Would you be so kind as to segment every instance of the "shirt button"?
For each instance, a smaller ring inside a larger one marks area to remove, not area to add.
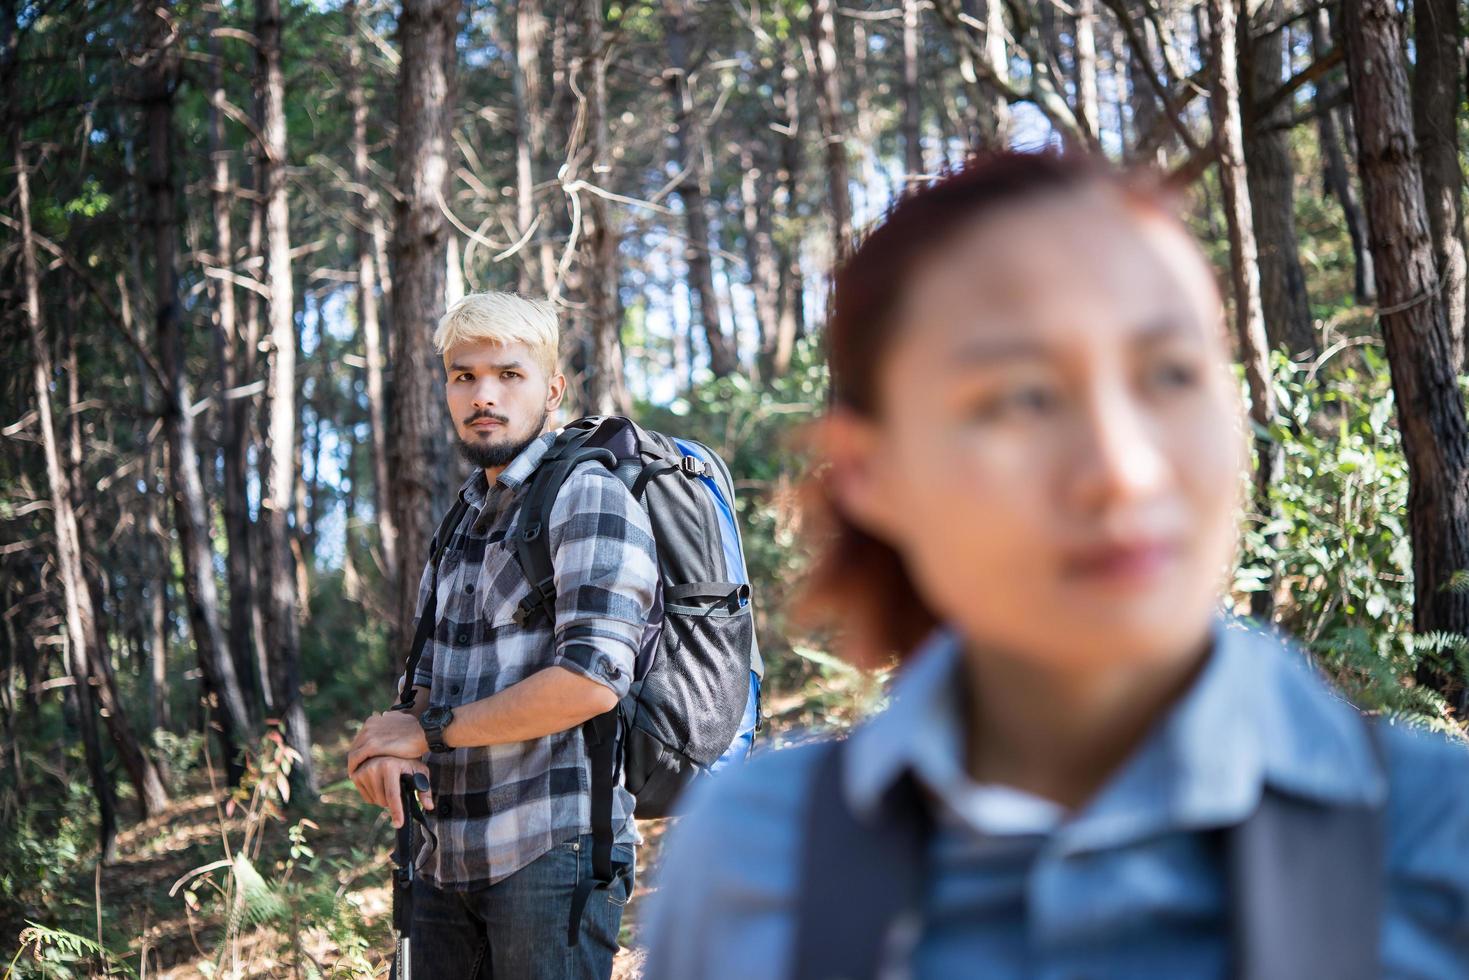
[[[465,585],[463,590],[465,594],[472,594],[474,591],[474,583],[470,583]]]
[[[461,691],[461,685],[457,683],[450,685],[449,692],[452,695],[458,695]]]
[[[460,644],[466,644],[469,640],[469,634],[466,632],[459,632],[456,637],[456,642]]]

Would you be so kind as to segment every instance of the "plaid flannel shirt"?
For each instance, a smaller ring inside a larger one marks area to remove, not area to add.
[[[557,592],[554,626],[542,615],[524,628],[513,621],[519,602],[531,591],[511,547],[525,485],[555,438],[551,433],[530,444],[489,487],[483,470],[476,470],[459,492],[470,508],[452,533],[438,570],[436,628],[426,645],[413,683],[430,689],[429,704],[455,706],[486,698],[550,666],[561,666],[625,696],[631,684],[636,650],[647,622],[657,582],[656,550],[648,517],[624,485],[599,462],[586,462],[571,471],[551,510],[548,532]],[[419,851],[420,869],[430,884],[462,892],[499,882],[555,847],[591,830],[589,760],[580,726],[536,739],[494,746],[457,748],[427,755],[436,808],[428,813],[438,837],[438,847]],[[618,782],[614,797],[613,821],[616,843],[637,842],[632,796]],[[424,568],[417,608],[420,616],[433,583],[432,568]]]

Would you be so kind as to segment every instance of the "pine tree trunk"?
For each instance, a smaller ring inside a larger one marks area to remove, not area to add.
[[[1460,64],[1463,58],[1462,0],[1413,0],[1415,64],[1412,76],[1412,106],[1415,137],[1418,143],[1428,220],[1441,287],[1441,299],[1461,370],[1469,371],[1465,342],[1466,316],[1466,258],[1463,228],[1464,219],[1459,139],[1459,107],[1462,101]]]
[[[169,446],[169,478],[184,574],[185,596],[191,631],[207,694],[218,725],[221,747],[232,784],[244,773],[236,760],[241,736],[250,729],[249,715],[220,619],[219,604],[209,532],[210,521],[196,447],[191,391],[185,371],[177,271],[177,226],[173,156],[173,92],[177,76],[177,53],[172,47],[173,24],[166,16],[158,16],[157,44],[146,71],[145,121],[148,135],[147,221],[153,234],[155,330],[165,382],[164,432]]]
[[[920,25],[918,0],[902,0],[903,20],[902,43],[902,132],[906,173],[916,176],[925,172],[921,142],[921,128],[922,108],[919,84],[919,55]]]
[[[228,646],[238,684],[244,698],[248,731],[256,730],[263,724],[265,707],[258,666],[254,656],[253,609],[257,601],[251,560],[250,523],[248,496],[249,399],[235,393],[247,376],[240,368],[251,359],[242,349],[234,285],[230,278],[210,278],[214,312],[215,342],[222,392],[220,449],[223,459],[223,514],[228,550],[229,627]],[[226,97],[222,53],[215,33],[218,17],[211,8],[209,52],[213,60],[209,111],[211,171],[210,197],[215,239],[213,266],[218,271],[234,274],[230,150],[225,145],[223,116]]]
[[[704,157],[700,151],[703,141],[688,82],[690,45],[695,26],[692,14],[683,0],[664,0],[663,15],[669,67],[664,74],[671,105],[678,167],[682,176],[677,185],[685,216],[687,238],[684,251],[690,290],[697,300],[699,322],[709,348],[711,372],[717,377],[728,375],[738,368],[734,347],[721,322],[710,254],[710,235],[706,197],[708,178]]]
[[[1469,423],[1455,377],[1459,364],[1452,331],[1440,293],[1414,133],[1400,15],[1393,0],[1364,0],[1344,6],[1343,28],[1352,96],[1357,118],[1358,158],[1379,296],[1379,314],[1391,371],[1395,403],[1409,471],[1409,518],[1414,557],[1414,625],[1416,632],[1447,631],[1469,635],[1469,590],[1449,587],[1454,575],[1469,568]],[[1464,704],[1464,679],[1424,668],[1418,678]]]
[[[257,0],[256,36],[261,80],[263,152],[261,171],[269,326],[268,431],[261,453],[268,463],[261,496],[264,554],[267,565],[268,597],[264,605],[268,632],[269,682],[273,695],[273,710],[283,726],[283,738],[299,757],[291,771],[294,796],[314,797],[319,790],[311,757],[311,736],[300,689],[299,596],[289,522],[295,486],[296,413],[295,394],[297,340],[294,319],[295,307],[291,265],[286,175],[287,143],[281,44],[280,0]]]
[[[833,258],[838,261],[845,257],[853,244],[852,210],[849,193],[849,174],[846,153],[846,130],[842,115],[842,98],[836,44],[833,0],[812,0],[809,26],[818,111],[826,168],[832,238]]]
[[[1220,182],[1228,229],[1235,329],[1250,395],[1250,417],[1257,427],[1266,428],[1274,418],[1275,406],[1261,300],[1256,247],[1245,165],[1237,56],[1236,0],[1207,0],[1210,22],[1211,58],[1215,66],[1210,97],[1215,140],[1218,148]],[[1255,509],[1259,522],[1269,524],[1271,511],[1269,490],[1279,466],[1279,449],[1268,440],[1256,438]],[[1251,594],[1251,614],[1268,622],[1274,601],[1269,586]]]
[[[1267,340],[1272,350],[1284,348],[1292,357],[1314,356],[1318,348],[1298,252],[1294,210],[1294,171],[1285,127],[1292,112],[1287,100],[1259,120],[1251,119],[1244,140],[1250,202],[1258,248],[1261,299]],[[1242,99],[1245,106],[1257,105],[1281,86],[1286,49],[1284,31],[1276,30],[1253,39],[1241,32]],[[1267,0],[1257,11],[1259,22],[1267,26],[1277,25],[1285,9],[1284,0]]]
[[[765,159],[763,145],[748,139],[741,148],[741,196],[743,236],[747,269],[747,282],[753,294],[758,325],[759,351],[758,365],[761,378],[768,381],[774,376],[775,357],[779,334],[780,302],[780,279],[772,237],[769,207],[772,182]]]
[[[99,808],[99,849],[104,863],[115,857],[116,798],[103,761],[91,684],[91,598],[83,580],[82,563],[75,512],[71,504],[68,479],[62,465],[58,438],[52,411],[50,385],[54,374],[40,306],[39,272],[30,216],[29,176],[18,127],[11,133],[21,229],[21,255],[25,317],[34,361],[32,379],[38,414],[38,426],[44,454],[57,550],[57,575],[61,582],[67,645],[67,658],[87,762]]]
[[[396,528],[390,501],[391,485],[388,476],[386,401],[382,333],[378,293],[379,269],[372,231],[375,222],[380,224],[378,195],[370,175],[367,133],[368,108],[362,86],[361,26],[357,0],[348,0],[344,8],[349,44],[347,93],[352,119],[352,177],[362,203],[354,234],[356,256],[358,319],[362,332],[366,364],[365,379],[372,448],[373,508],[378,530],[379,552],[389,595],[396,595],[394,576],[398,569]]]
[[[1073,35],[1073,53],[1076,83],[1076,115],[1078,124],[1091,147],[1100,148],[1100,114],[1095,33],[1096,23],[1095,0],[1076,0]]]
[[[781,377],[788,372],[796,341],[805,331],[804,300],[804,282],[800,265],[799,245],[788,235],[776,235],[775,240],[779,281],[779,313],[777,334],[771,369],[772,376]],[[781,103],[785,115],[784,130],[780,142],[780,168],[777,178],[782,189],[776,200],[783,210],[782,217],[787,228],[793,223],[797,213],[801,168],[800,124],[798,72],[788,64],[782,71],[784,85]]]
[[[1346,85],[1332,74],[1317,86],[1315,97],[1320,145],[1322,149],[1324,180],[1327,190],[1340,204],[1354,256],[1354,296],[1358,303],[1369,303],[1375,298],[1375,284],[1363,213],[1347,163],[1342,134],[1338,125],[1338,111],[1333,104],[1345,94]],[[1321,59],[1332,49],[1330,16],[1323,8],[1312,19],[1312,44],[1314,57]]]
[[[393,278],[392,319],[396,348],[388,440],[391,498],[398,534],[398,589],[392,649],[399,652],[413,632],[419,570],[428,556],[430,539],[449,496],[444,434],[449,426],[442,390],[444,367],[432,347],[431,333],[445,309],[447,224],[438,204],[448,193],[453,76],[459,0],[404,0],[398,23],[401,58],[397,96],[398,133],[395,145],[396,184],[401,197],[396,201],[391,264]]]

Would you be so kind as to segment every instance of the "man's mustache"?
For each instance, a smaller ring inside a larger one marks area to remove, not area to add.
[[[510,421],[508,417],[486,411],[473,414],[462,422],[467,426],[481,419],[486,419],[496,421],[506,425]]]

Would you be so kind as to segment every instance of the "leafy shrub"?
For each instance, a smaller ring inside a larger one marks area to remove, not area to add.
[[[1241,593],[1262,587],[1255,570],[1273,563],[1277,569],[1276,604],[1279,623],[1305,645],[1351,698],[1363,707],[1410,717],[1441,729],[1453,727],[1443,698],[1412,680],[1419,664],[1429,657],[1446,662],[1465,658],[1464,638],[1445,635],[1415,637],[1411,634],[1413,595],[1412,554],[1407,522],[1408,475],[1385,355],[1376,344],[1365,344],[1318,369],[1277,356],[1273,366],[1279,414],[1268,435],[1282,450],[1282,471],[1271,489],[1272,521],[1262,526],[1257,520],[1245,529],[1245,552],[1234,585]]]

